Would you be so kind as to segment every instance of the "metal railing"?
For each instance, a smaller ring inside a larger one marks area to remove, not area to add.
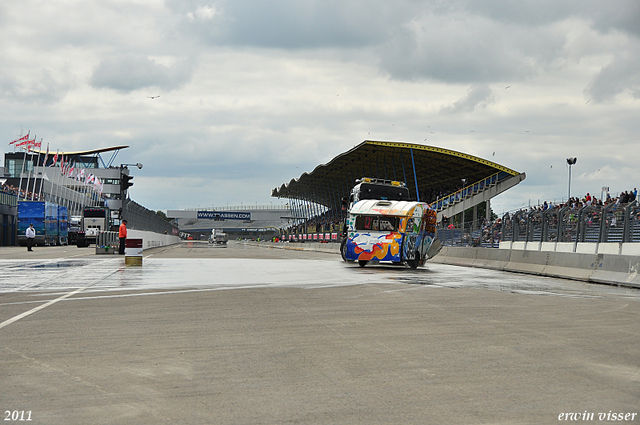
[[[451,194],[437,200],[431,203],[432,208],[438,211],[442,210],[450,206],[460,202],[466,198],[482,192],[486,189],[495,185],[506,178],[513,176],[505,172],[501,171],[477,182],[471,184]]]
[[[0,191],[0,204],[15,207],[17,206],[17,195],[3,191]]]
[[[640,207],[636,201],[624,205],[612,203],[607,205],[599,206],[589,205],[579,209],[566,206],[561,208],[557,207],[542,211],[520,211],[505,214],[501,219],[502,241],[549,242],[590,242],[594,243],[613,242],[640,242]]]
[[[546,210],[521,210],[507,213],[492,223],[482,219],[476,222],[465,222],[464,227],[451,225],[439,228],[438,237],[445,246],[473,246],[498,247],[501,241],[512,242],[570,242],[575,243],[640,242],[640,206],[636,200],[631,203],[622,205],[614,203],[602,206],[585,206],[581,208],[561,207],[550,208]]]
[[[127,227],[131,229],[146,231],[149,231],[161,234],[165,233],[171,235],[178,235],[178,228],[161,217],[155,212],[144,207],[131,200],[124,200],[123,203],[122,218],[127,220]]]

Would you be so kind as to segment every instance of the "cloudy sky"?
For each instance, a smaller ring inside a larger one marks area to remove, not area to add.
[[[135,171],[131,197],[146,207],[157,210],[248,204],[279,204],[269,191],[368,139],[421,143],[474,154],[527,174],[526,181],[494,200],[496,213],[543,199],[559,199],[568,195],[566,157],[579,157],[572,173],[572,194],[597,193],[606,185],[614,194],[640,185],[640,2],[636,0],[516,0],[366,0],[214,0],[92,0],[20,1],[0,0],[0,135],[6,144],[28,130],[56,150],[74,150],[129,145],[116,159],[116,164],[142,162],[145,168]]]

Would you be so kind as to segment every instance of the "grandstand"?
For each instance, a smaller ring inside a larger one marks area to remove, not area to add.
[[[484,204],[485,216],[490,219],[490,200],[524,180],[526,175],[490,161],[475,156],[437,147],[409,143],[365,140],[354,148],[337,156],[326,164],[319,165],[311,173],[304,173],[299,177],[272,190],[272,197],[289,199],[292,217],[297,218],[294,224],[299,225],[311,220],[326,225],[339,223],[344,217],[343,200],[348,198],[357,178],[368,177],[405,182],[410,191],[411,199],[427,202],[437,211],[439,221],[472,209],[473,219],[469,222],[477,223],[478,205]]]

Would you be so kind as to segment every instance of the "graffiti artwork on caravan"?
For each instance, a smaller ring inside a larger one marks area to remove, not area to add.
[[[441,250],[441,244],[437,237],[436,226],[437,218],[436,213],[427,203],[409,200],[409,193],[404,183],[364,178],[352,190],[350,207],[347,215],[341,248],[342,259],[346,261],[357,261],[362,268],[370,261],[406,264],[413,268],[423,265],[426,260],[436,255]]]

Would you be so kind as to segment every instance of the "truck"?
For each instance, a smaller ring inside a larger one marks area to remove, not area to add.
[[[77,247],[85,247],[92,243],[95,244],[100,233],[101,232],[109,230],[109,209],[105,207],[88,207],[84,208],[82,217],[81,228],[77,236]]]
[[[436,226],[437,218],[436,213],[427,203],[410,200],[408,191],[405,184],[401,182],[373,181],[376,179],[362,178],[351,192],[351,203],[345,222],[343,238],[340,250],[343,261],[357,261],[361,268],[370,262],[390,262],[394,264],[405,264],[414,269],[424,264],[426,260],[436,255],[441,249],[441,242],[437,239]]]
[[[226,245],[228,240],[227,234],[225,233],[220,229],[212,229],[212,232],[209,238],[208,242],[211,243],[221,245]]]
[[[60,244],[59,206],[57,204],[45,201],[30,201],[24,200],[18,202],[18,244],[22,246],[26,245],[25,231],[32,223],[36,232],[35,245],[56,245]],[[66,233],[64,237],[66,241]]]
[[[77,245],[78,234],[81,230],[82,216],[68,216],[68,245]]]

